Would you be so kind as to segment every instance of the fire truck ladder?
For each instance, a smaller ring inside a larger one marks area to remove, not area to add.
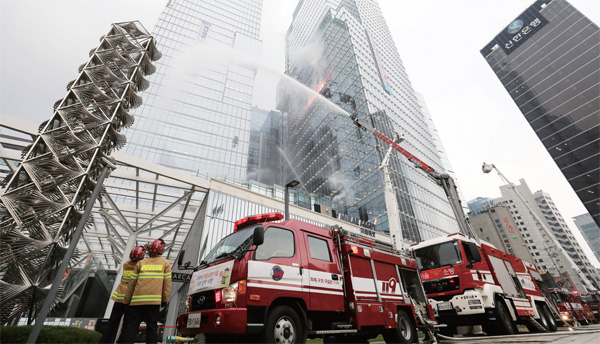
[[[463,212],[458,194],[456,185],[452,177],[446,173],[440,173],[424,162],[400,146],[396,141],[390,139],[375,129],[371,127],[364,125],[357,117],[351,116],[355,124],[362,130],[370,133],[382,140],[403,155],[417,167],[425,172],[438,184],[443,188],[458,223],[461,232],[479,243],[479,239],[472,227],[468,219]],[[399,231],[402,229],[390,228],[390,234],[394,235],[393,231]]]
[[[398,254],[402,252],[396,251],[392,245],[362,234],[351,232],[337,225],[331,226],[331,230],[334,236],[340,239],[341,243],[356,244],[383,251],[387,253]]]

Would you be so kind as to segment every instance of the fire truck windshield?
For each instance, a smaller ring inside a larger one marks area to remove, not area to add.
[[[233,233],[227,236],[217,243],[211,251],[207,255],[203,262],[209,264],[216,261],[242,253],[251,243],[255,225]]]
[[[446,266],[450,266],[461,263],[461,258],[459,246],[457,241],[453,241],[434,245],[415,250],[416,260],[420,270],[427,270]]]

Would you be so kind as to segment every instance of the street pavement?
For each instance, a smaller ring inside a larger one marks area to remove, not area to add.
[[[506,343],[553,344],[561,344],[565,343],[580,344],[595,344],[600,343],[600,324],[584,326],[572,329],[566,327],[560,327],[557,332],[551,333],[541,333],[537,334],[521,333],[516,335],[504,336],[476,336],[454,337],[451,339],[446,339],[440,340],[440,344],[463,343],[475,343],[479,344],[496,343]]]

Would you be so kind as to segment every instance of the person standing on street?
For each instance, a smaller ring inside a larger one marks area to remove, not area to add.
[[[147,249],[150,257],[149,257],[138,262],[131,276],[131,280],[128,286],[124,299],[124,303],[130,306],[127,314],[128,318],[126,331],[124,339],[125,343],[133,343],[140,325],[143,320],[146,324],[146,343],[151,344],[157,343],[157,336],[158,322],[161,306],[164,307],[169,300],[171,288],[171,266],[169,262],[161,256],[166,245],[162,239],[156,239]]]
[[[125,294],[133,272],[138,262],[144,258],[144,249],[142,246],[138,246],[131,250],[128,261],[124,263],[122,277],[120,282],[113,294],[111,298],[114,302],[110,317],[105,330],[99,343],[107,343],[114,344],[121,319],[126,313],[128,306],[124,302]],[[121,334],[119,337],[119,343],[121,343],[124,338],[123,334],[126,327],[126,321],[124,321]],[[126,315],[124,318],[127,319]]]

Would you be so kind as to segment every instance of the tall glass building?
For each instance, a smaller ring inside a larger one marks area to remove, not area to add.
[[[584,237],[588,245],[592,251],[598,261],[600,261],[600,228],[593,220],[589,214],[582,214],[572,218],[575,224],[581,233]]]
[[[541,0],[535,2],[513,21],[488,44],[482,49],[481,53],[523,114],[597,224],[600,224],[600,52],[600,32],[597,26],[565,0]]]
[[[262,5],[262,0],[231,0],[227,1],[209,0],[200,1],[186,0],[169,0],[152,33],[164,57],[156,64],[157,72],[149,78],[151,87],[144,93],[145,103],[135,112],[136,122],[126,133],[128,140],[125,153],[196,175],[205,175],[218,178],[245,179],[247,174],[252,110],[251,104],[255,71],[232,63],[219,63],[235,61],[240,56],[250,56],[256,59],[260,54],[263,45],[259,39]]]
[[[345,0],[299,0],[286,36],[286,73],[319,94],[311,94],[290,83],[281,83],[278,91],[277,108],[283,112],[283,142],[288,180],[297,179],[308,193],[329,196],[329,204],[336,212],[374,224],[377,230],[388,231],[388,225],[383,190],[383,172],[378,168],[389,146],[356,126],[350,116],[354,116],[389,137],[397,133],[404,135],[403,147],[438,171],[445,171],[429,117],[423,113],[418,99],[412,87],[377,1]],[[392,176],[399,208],[404,238],[414,242],[458,231],[458,226],[442,188],[425,173],[417,168],[403,156],[395,152],[391,162]]]

